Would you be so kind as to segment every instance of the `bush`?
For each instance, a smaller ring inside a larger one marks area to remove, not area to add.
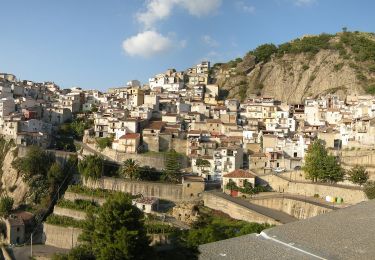
[[[309,66],[305,64],[302,66],[302,68],[304,71],[310,68],[309,67]]]
[[[319,194],[314,194],[313,198],[314,197],[315,198],[319,198]]]
[[[46,223],[48,224],[66,227],[84,228],[84,221],[77,220],[73,218],[65,216],[53,215],[53,214],[48,217],[47,216]]]
[[[344,63],[339,63],[335,65],[334,66],[334,71],[340,71],[344,65]]]
[[[111,137],[107,137],[103,138],[97,138],[95,139],[96,143],[96,145],[100,150],[104,150],[107,147],[111,147],[113,140],[113,138]]]
[[[103,172],[104,163],[103,158],[97,155],[87,155],[89,156],[85,156],[83,160],[79,161],[78,166],[79,173],[85,178],[87,179],[88,178],[97,179],[101,177]]]
[[[375,183],[374,181],[370,181],[364,185],[364,191],[368,199],[374,199],[375,197]]]
[[[99,206],[96,202],[92,201],[82,200],[78,199],[73,202],[69,200],[61,199],[56,205],[62,208],[66,208],[81,211],[86,211],[84,212],[90,211],[94,211],[92,212],[98,211],[99,207]]]
[[[368,86],[365,90],[367,94],[375,95],[375,85],[372,85]]]
[[[14,202],[13,198],[12,198],[8,196],[3,196],[0,200],[0,216],[5,217],[7,217],[10,213],[13,207]]]
[[[101,188],[92,189],[79,185],[72,185],[68,187],[67,191],[79,194],[97,197],[101,197],[102,198],[110,196],[114,194],[115,192],[110,190],[100,189]]]

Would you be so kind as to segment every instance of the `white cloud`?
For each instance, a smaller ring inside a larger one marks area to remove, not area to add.
[[[147,29],[153,28],[157,22],[163,20],[167,18],[171,15],[172,10],[176,7],[180,7],[187,10],[191,15],[198,16],[207,15],[215,11],[219,8],[222,3],[222,0],[148,0],[146,3],[146,10],[143,12],[139,12],[136,16],[138,21]]]
[[[183,7],[187,9],[190,14],[193,15],[198,16],[207,15],[215,11],[221,6],[222,2],[222,0],[178,0],[179,4]]]
[[[157,22],[166,18],[170,15],[172,9],[176,1],[177,0],[150,0],[149,2],[148,0],[146,7],[146,11],[144,12],[137,13],[137,18],[138,22],[142,23],[146,29],[152,28],[156,22]]]
[[[315,0],[293,0],[295,5],[300,6],[307,6],[312,4],[315,3]]]
[[[150,30],[148,31],[142,32],[123,41],[122,45],[124,50],[128,55],[133,56],[139,56],[147,58],[155,55],[163,53],[171,49],[173,45],[171,39],[162,35],[155,31]]]
[[[236,8],[240,11],[242,11],[246,13],[254,13],[255,11],[255,7],[243,1],[237,1],[236,4]]]
[[[202,35],[202,40],[207,46],[212,47],[217,47],[219,45],[217,41],[212,38],[212,37],[208,35],[204,35],[203,37]]]

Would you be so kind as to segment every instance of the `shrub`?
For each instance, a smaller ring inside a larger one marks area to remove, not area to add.
[[[344,63],[339,63],[335,65],[334,66],[334,71],[340,71],[344,65]]]
[[[84,221],[77,220],[73,218],[65,216],[53,215],[53,214],[48,217],[47,216],[46,223],[48,224],[66,227],[68,227],[83,228],[84,224]]]
[[[305,64],[302,66],[302,68],[304,71],[310,68],[309,67],[309,66]]]
[[[12,198],[8,196],[3,196],[0,200],[0,216],[5,217],[7,217],[10,213],[13,207],[14,202],[13,198]]]
[[[364,191],[368,199],[374,199],[375,197],[375,183],[374,181],[370,181],[364,185]]]

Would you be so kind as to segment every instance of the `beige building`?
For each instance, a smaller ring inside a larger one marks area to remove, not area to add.
[[[115,140],[112,144],[112,149],[113,149],[120,152],[131,153],[137,153],[138,151],[139,146],[140,142],[140,134],[138,133],[128,133],[124,135],[117,140]]]
[[[240,169],[237,169],[223,176],[223,181],[222,185],[223,189],[223,192],[227,193],[230,192],[232,196],[238,196],[238,191],[228,191],[226,188],[227,184],[231,181],[235,183],[237,187],[242,188],[244,187],[246,182],[250,183],[254,188],[255,186],[256,176],[254,172],[244,170]]]

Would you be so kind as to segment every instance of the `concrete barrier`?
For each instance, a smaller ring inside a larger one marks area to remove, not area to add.
[[[304,219],[312,217],[332,211],[333,209],[321,206],[298,200],[288,198],[278,197],[272,198],[261,198],[251,199],[251,203],[255,204],[280,211],[284,212],[299,219]]]
[[[82,233],[82,230],[78,228],[69,227],[65,227],[44,223],[43,225],[43,229],[45,237],[45,244],[48,245],[60,248],[69,249],[73,248],[74,247],[79,244],[78,240],[78,236]]]
[[[317,183],[293,182],[279,177],[274,175],[268,175],[264,176],[259,176],[259,178],[270,185],[275,191],[301,195],[312,196],[317,194],[322,198],[328,195],[334,197],[341,197],[345,203],[352,204],[356,204],[363,201],[367,200],[365,193],[361,189],[350,187],[334,186],[321,184]]]
[[[263,215],[247,208],[235,203],[214,195],[210,193],[206,192],[203,196],[204,206],[217,210],[219,210],[227,214],[231,217],[235,219],[242,220],[250,222],[262,223],[266,223],[276,225],[282,224],[281,223],[272,218]]]

